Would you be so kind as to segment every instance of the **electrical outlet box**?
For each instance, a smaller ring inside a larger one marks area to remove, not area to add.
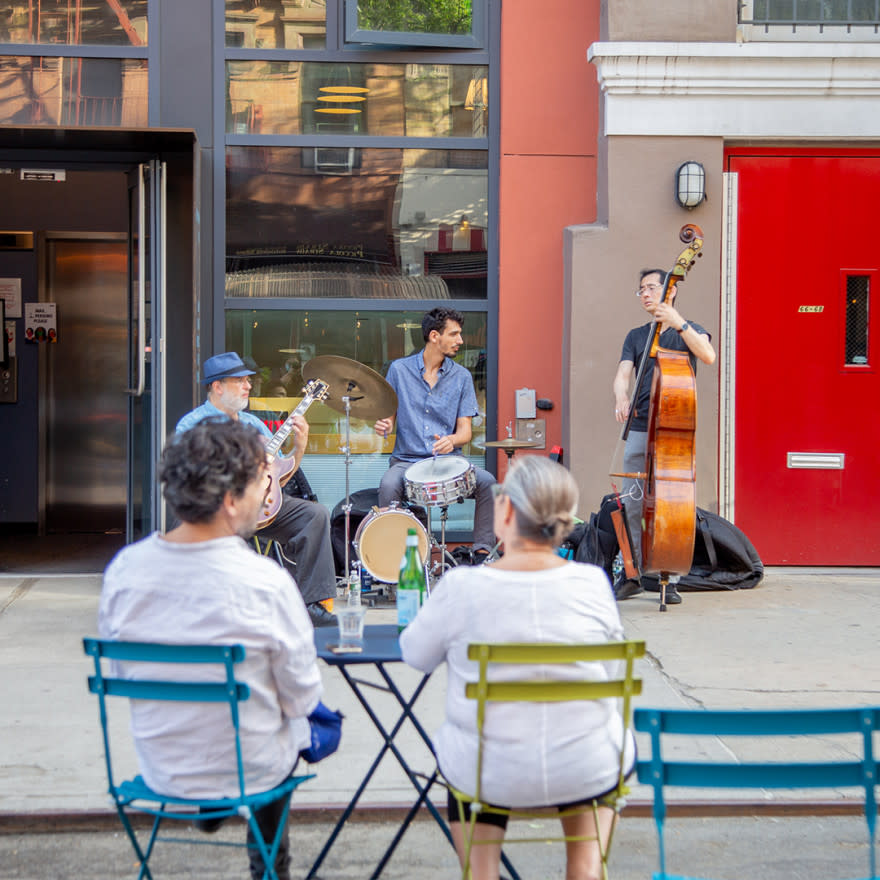
[[[523,388],[515,390],[515,406],[517,419],[534,419],[536,415],[536,393],[534,389]]]
[[[544,419],[516,419],[516,439],[535,442],[537,445],[533,448],[546,448],[546,428]]]

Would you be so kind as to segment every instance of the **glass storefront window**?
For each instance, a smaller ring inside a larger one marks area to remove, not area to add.
[[[227,147],[226,297],[292,297],[423,299],[487,298],[488,157],[486,151],[401,149],[249,147]]]
[[[274,431],[302,399],[303,367],[315,356],[334,355],[358,362],[384,376],[391,361],[420,350],[424,345],[421,329],[422,312],[400,310],[376,311],[345,311],[265,310],[227,310],[226,315],[226,347],[254,360],[257,369],[249,407]],[[320,501],[332,509],[345,495],[345,457],[340,448],[345,442],[345,419],[340,402],[340,388],[330,388],[336,406],[321,402],[313,403],[305,415],[310,427],[308,446],[302,468]],[[471,312],[464,314],[463,344],[455,359],[473,374],[480,414],[473,422],[473,441],[462,451],[473,464],[484,466],[485,454],[481,446],[485,439],[487,314]],[[350,418],[351,460],[349,467],[350,490],[377,487],[394,445],[394,435],[384,439],[375,433],[372,421]],[[472,529],[473,501],[452,505],[448,528]]]
[[[270,61],[227,61],[227,132],[231,134],[295,134],[486,138],[488,134],[487,67],[470,65],[378,63],[358,64]]]
[[[0,16],[0,43],[36,43],[40,44],[146,46],[148,33],[147,0],[39,0],[39,2],[16,2],[6,4],[7,9]]]
[[[146,60],[127,59],[0,56],[0,124],[24,124],[146,127],[148,123],[148,69]]]
[[[482,23],[486,5],[480,0],[402,0],[345,0],[345,32],[347,42],[413,46],[477,47],[484,45]]]
[[[279,2],[275,0],[225,0],[225,34],[227,47],[249,48],[324,49],[326,41],[326,0],[290,0]]]

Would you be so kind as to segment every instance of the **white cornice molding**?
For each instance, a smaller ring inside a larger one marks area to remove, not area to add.
[[[680,43],[609,42],[592,44],[587,57],[596,67],[605,102],[605,135],[658,135],[769,138],[880,138],[880,45],[859,43]]]

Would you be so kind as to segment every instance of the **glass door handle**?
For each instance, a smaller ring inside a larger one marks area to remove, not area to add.
[[[138,272],[137,285],[138,289],[137,306],[137,383],[135,388],[128,388],[127,393],[140,398],[143,394],[145,387],[146,355],[145,325],[146,295],[146,253],[145,232],[146,218],[144,180],[145,165],[141,164],[138,169]]]

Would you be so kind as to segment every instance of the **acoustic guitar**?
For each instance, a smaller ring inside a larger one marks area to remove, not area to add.
[[[282,500],[282,488],[293,476],[295,461],[294,456],[280,456],[280,450],[294,428],[294,418],[304,414],[313,402],[326,399],[329,395],[329,384],[319,379],[312,379],[303,390],[303,399],[270,439],[266,440],[266,451],[270,461],[269,467],[272,480],[272,485],[263,507],[257,526],[258,530],[268,526],[278,515]]]

